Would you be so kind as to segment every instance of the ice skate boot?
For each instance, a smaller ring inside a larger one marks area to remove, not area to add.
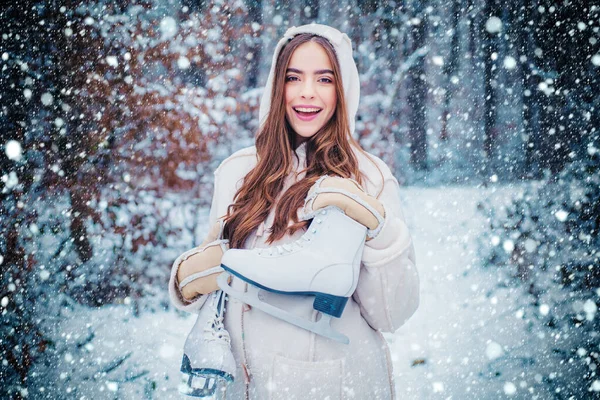
[[[234,381],[236,365],[230,346],[230,337],[223,325],[223,317],[225,305],[225,293],[220,290],[210,293],[206,302],[200,310],[196,322],[186,340],[184,347],[184,353],[181,366],[182,380],[179,390],[183,395],[207,399],[225,399],[225,394],[228,384]]]
[[[229,295],[272,315],[302,328],[343,343],[349,343],[349,338],[330,327],[331,317],[340,317],[349,298],[357,287],[362,255],[367,235],[371,233],[366,227],[348,216],[338,206],[328,206],[318,210],[305,213],[303,219],[313,219],[303,237],[292,243],[250,250],[230,249],[224,253],[221,266],[226,272],[218,276],[217,283]],[[321,317],[317,322],[310,321],[262,301],[258,296],[259,289],[277,293],[316,296],[313,305],[314,309],[321,312]],[[352,198],[376,216],[382,226],[383,218],[376,210],[357,196],[340,189],[318,187],[324,177],[317,181],[306,200],[305,205],[310,204],[319,193],[341,193]],[[240,292],[232,288],[228,283],[229,274],[235,275],[250,284],[247,292]]]

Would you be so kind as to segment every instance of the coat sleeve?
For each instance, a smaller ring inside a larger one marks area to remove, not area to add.
[[[186,300],[181,294],[178,287],[177,273],[179,265],[195,250],[195,248],[185,252],[178,257],[172,265],[169,284],[169,294],[172,304],[179,309],[191,313],[198,313],[208,296],[206,295],[199,295],[191,301]],[[217,222],[219,215],[218,204],[217,200],[220,196],[219,171],[218,167],[214,174],[214,185],[213,196],[209,216],[208,226],[211,227]]]
[[[414,246],[401,207],[399,183],[387,168],[384,173],[383,188],[378,199],[382,204],[385,210],[384,224],[378,235],[366,243],[363,253],[362,264],[358,285],[353,297],[360,306],[362,315],[372,328],[386,332],[394,332],[408,320],[415,312],[419,303],[419,276],[416,268]]]

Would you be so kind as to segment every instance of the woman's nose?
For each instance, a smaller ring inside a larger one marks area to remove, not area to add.
[[[314,87],[312,83],[307,81],[308,82],[304,82],[301,91],[301,97],[306,98],[314,98],[315,94],[314,89]]]

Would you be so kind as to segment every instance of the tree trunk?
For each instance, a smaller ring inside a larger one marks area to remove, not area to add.
[[[260,29],[254,33],[252,39],[251,51],[252,57],[248,64],[246,84],[246,87],[250,88],[254,88],[258,86],[259,82],[262,54],[262,48],[261,37],[262,29]],[[251,23],[256,23],[262,26],[263,22],[263,15],[262,0],[251,0],[246,2]]]
[[[524,157],[524,164],[522,176],[529,178],[539,177],[539,165],[537,161],[536,155],[539,145],[539,126],[536,118],[539,92],[533,75],[531,66],[534,58],[534,38],[531,30],[532,28],[528,23],[534,15],[534,2],[531,0],[520,0],[520,10],[518,18],[518,53],[520,57],[524,57],[525,61],[521,61],[519,70],[522,87],[522,114],[523,132],[522,137]]]
[[[3,311],[0,317],[0,353],[7,364],[2,369],[2,385],[0,385],[0,398],[24,399],[18,387],[27,387],[27,380],[40,338],[35,330],[36,300],[31,287],[39,282],[33,270],[33,256],[28,254],[24,245],[27,240],[22,234],[24,227],[35,221],[36,211],[27,206],[34,186],[34,170],[29,163],[20,165],[4,155],[0,159],[0,170],[4,175],[15,174],[19,181],[20,187],[7,188],[6,182],[0,184],[0,240],[2,257],[0,279],[0,293],[8,300],[7,304],[2,306]],[[3,63],[2,106],[0,125],[3,146],[8,140],[16,140],[22,146],[22,158],[26,163],[31,144],[26,136],[32,115],[31,104],[23,100],[23,83],[30,73],[22,68],[16,60],[27,61],[39,54],[37,34],[30,29],[40,26],[32,11],[33,4],[29,1],[23,1],[17,5],[3,6],[0,15],[0,24],[10,36],[3,43],[3,50],[11,57]],[[22,208],[17,204],[26,204]]]
[[[469,58],[475,58],[477,51],[477,43],[476,39],[477,35],[477,23],[476,19],[477,11],[475,8],[476,7],[473,0],[466,0],[466,12],[469,29],[468,52]]]
[[[483,44],[484,68],[484,135],[483,154],[484,158],[482,172],[483,178],[487,179],[492,172],[494,160],[497,150],[497,130],[496,126],[497,112],[497,95],[496,91],[498,74],[497,61],[499,45],[499,35],[503,32],[488,31],[490,18],[501,18],[500,8],[495,0],[487,0],[485,6],[483,15],[486,17],[481,21],[482,27],[481,31],[485,33]]]
[[[440,138],[443,142],[447,140],[449,136],[448,129],[448,121],[451,117],[450,104],[454,90],[453,89],[454,84],[451,81],[458,67],[458,57],[460,45],[458,25],[461,12],[459,3],[456,0],[453,4],[451,13],[452,13],[451,21],[452,35],[450,54],[447,62],[444,66],[444,73],[446,82],[446,86],[444,96],[444,102],[442,116],[442,128],[440,134]]]
[[[410,161],[414,168],[418,170],[427,170],[427,158],[428,154],[426,124],[426,107],[427,84],[425,78],[425,61],[423,57],[419,57],[409,72],[409,83],[408,103],[410,108],[409,129],[411,140],[411,154]],[[420,22],[412,26],[413,44],[413,50],[419,49],[425,45],[427,32],[427,24],[426,5],[424,1],[415,1],[413,5],[413,15],[421,20]]]

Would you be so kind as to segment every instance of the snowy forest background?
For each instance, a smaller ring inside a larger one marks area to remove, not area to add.
[[[362,84],[356,134],[364,148],[386,160],[403,186],[403,198],[437,199],[433,210],[420,207],[417,212],[430,217],[428,254],[437,252],[460,235],[445,224],[459,217],[459,208],[473,199],[480,230],[467,230],[466,252],[475,252],[477,261],[452,279],[478,279],[468,286],[493,307],[494,327],[496,337],[481,350],[486,363],[477,365],[447,347],[444,380],[430,382],[433,361],[421,355],[405,361],[395,352],[396,384],[401,391],[408,373],[429,389],[402,394],[401,398],[542,398],[575,399],[598,397],[599,318],[595,318],[600,294],[600,142],[600,4],[594,1],[500,0],[297,1],[254,0],[9,1],[0,5],[0,189],[0,398],[177,398],[176,375],[181,349],[167,344],[170,338],[152,339],[184,317],[168,303],[167,284],[171,263],[182,252],[202,242],[212,190],[213,171],[222,159],[253,142],[260,97],[275,43],[288,27],[316,21],[334,26],[351,36]],[[145,365],[143,353],[164,354],[162,364]],[[459,335],[475,342],[480,334],[465,323]],[[517,321],[523,328],[518,340],[505,345]],[[439,275],[435,282],[452,290],[453,280]],[[432,342],[445,335],[443,326],[436,333],[422,332]],[[403,347],[402,340],[389,336],[391,348]],[[498,293],[508,293],[509,304],[498,303]],[[182,344],[186,328],[176,334]],[[157,324],[158,315],[171,322]],[[430,296],[425,285],[422,297]]]

